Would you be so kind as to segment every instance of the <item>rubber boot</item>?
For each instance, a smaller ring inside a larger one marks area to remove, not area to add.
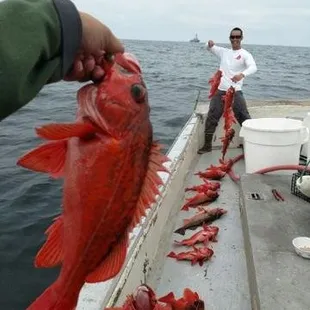
[[[206,134],[205,135],[205,142],[203,146],[203,147],[198,150],[198,154],[201,154],[206,153],[212,151],[212,142],[213,134],[208,133]]]

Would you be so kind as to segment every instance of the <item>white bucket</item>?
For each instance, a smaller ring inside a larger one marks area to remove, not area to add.
[[[240,132],[240,137],[244,138],[244,152],[246,173],[254,173],[261,169],[278,165],[298,165],[299,161],[301,145],[307,142],[309,138],[309,129],[302,124],[303,121],[285,118],[260,118],[256,119],[249,119],[243,122]],[[292,171],[286,170],[272,172],[275,174],[292,174]]]

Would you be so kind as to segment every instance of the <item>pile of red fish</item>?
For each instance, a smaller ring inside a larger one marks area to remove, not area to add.
[[[224,129],[225,135],[220,139],[223,143],[222,152],[222,159],[224,160],[225,154],[226,156],[227,149],[234,136],[235,132],[232,126],[236,121],[234,113],[232,107],[235,93],[235,89],[231,86],[226,93],[222,98],[223,104]],[[222,75],[222,71],[218,70],[209,81],[210,86],[211,86],[208,98],[210,99],[216,94]]]
[[[200,171],[194,174],[203,179],[203,184],[191,187],[185,189],[185,192],[192,191],[197,191],[196,195],[187,199],[185,205],[180,209],[187,211],[191,208],[197,208],[198,212],[191,218],[184,220],[184,225],[174,232],[184,236],[186,229],[195,229],[203,224],[203,229],[194,234],[189,238],[175,243],[186,246],[190,246],[194,249],[181,253],[170,252],[167,256],[179,260],[190,260],[194,265],[197,261],[201,266],[205,260],[209,260],[213,254],[213,250],[207,247],[209,242],[217,242],[216,237],[220,228],[213,226],[207,226],[227,212],[225,209],[217,208],[212,209],[201,207],[208,205],[217,199],[219,195],[220,182],[212,182],[209,180],[221,180],[227,173],[233,181],[238,181],[239,177],[232,171],[232,166],[245,156],[243,154],[239,155],[232,159],[224,160],[228,147],[234,136],[235,132],[232,126],[236,121],[232,107],[235,93],[235,89],[231,86],[222,98],[223,102],[224,129],[225,135],[221,139],[223,144],[222,151],[222,157],[219,161],[219,166],[211,165],[204,171]],[[219,69],[209,81],[210,87],[209,99],[213,97],[217,91],[223,73]],[[194,245],[198,243],[203,243],[205,247],[199,248]]]
[[[206,208],[201,205],[208,205],[217,199],[219,195],[218,191],[220,188],[220,182],[211,182],[202,177],[203,179],[203,184],[196,186],[186,188],[185,191],[194,191],[198,193],[194,197],[187,199],[187,201],[184,205],[181,210],[187,211],[191,208],[195,208],[199,210],[195,215],[188,219],[185,219],[182,227],[178,228],[175,232],[184,235],[187,229],[195,229],[198,227],[203,226],[203,228],[197,232],[193,234],[190,238],[179,241],[175,241],[176,244],[191,247],[192,249],[188,251],[176,253],[172,251],[166,256],[180,260],[190,260],[192,265],[198,263],[201,267],[204,261],[208,260],[213,256],[214,251],[206,246],[211,242],[217,242],[216,238],[219,230],[219,228],[215,226],[209,226],[212,222],[220,217],[228,211],[220,208]],[[203,243],[203,247],[197,247],[198,243]]]
[[[222,149],[222,159],[220,159],[220,166],[215,166],[211,165],[204,173],[206,178],[215,180],[219,180],[227,174],[235,181],[237,181],[240,179],[232,172],[232,165],[239,160],[243,158],[243,155],[238,156],[234,159],[224,160],[227,152],[228,147],[235,135],[235,131],[232,127],[236,120],[233,110],[233,105],[235,93],[235,89],[231,86],[226,92],[222,99],[223,101],[224,134],[224,137],[220,137],[223,144]],[[209,81],[209,83],[211,86],[209,94],[209,99],[213,97],[217,91],[221,78],[222,74],[219,69]]]
[[[35,258],[35,266],[47,268],[60,266],[59,277],[26,309],[31,310],[66,310],[75,309],[81,289],[85,282],[92,283],[108,281],[118,275],[126,261],[131,231],[138,225],[156,200],[162,180],[157,172],[168,171],[163,164],[169,159],[161,153],[159,144],[153,140],[153,135],[147,91],[138,60],[131,54],[121,53],[114,56],[114,61],[103,60],[104,76],[101,82],[85,84],[77,93],[77,110],[75,119],[68,123],[52,123],[36,128],[37,135],[43,139],[43,143],[18,159],[18,165],[31,170],[48,174],[54,177],[63,179],[63,191],[61,213],[46,231],[46,241]]]
[[[235,163],[244,158],[244,154],[240,154],[234,158],[224,161],[223,159],[219,159],[220,165],[216,166],[214,165],[210,165],[206,170],[195,173],[195,175],[197,175],[203,178],[204,179],[216,180],[220,180],[227,174],[230,176],[233,181],[238,181],[240,177],[236,175],[232,169],[232,167]]]
[[[183,297],[176,299],[172,292],[160,298],[157,298],[156,294],[150,287],[145,284],[143,284],[136,289],[134,293],[128,296],[124,303],[122,307],[105,308],[105,310],[205,310],[204,303],[196,292],[192,292],[189,288],[185,288],[183,293]]]

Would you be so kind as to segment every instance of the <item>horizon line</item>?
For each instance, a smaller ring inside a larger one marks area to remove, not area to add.
[[[200,42],[192,42],[184,40],[172,40],[154,39],[135,39],[123,38],[119,40],[138,41],[146,41],[165,42],[174,42],[185,43],[200,44],[204,44],[208,41],[200,40]],[[247,45],[266,46],[270,46],[289,47],[295,47],[310,48],[310,45],[291,45],[277,44],[251,43],[242,43],[242,45]],[[229,45],[230,43],[219,42],[216,44],[224,44]]]

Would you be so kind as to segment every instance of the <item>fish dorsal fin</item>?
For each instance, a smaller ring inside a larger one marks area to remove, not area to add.
[[[35,260],[35,267],[39,268],[42,267],[48,268],[56,266],[61,264],[63,255],[63,216],[61,215],[55,219],[54,223],[46,230],[47,239],[45,243],[41,248],[37,254]]]
[[[167,295],[163,296],[162,297],[158,299],[158,301],[170,304],[174,303],[176,301],[175,296],[173,292],[168,293]]]
[[[163,163],[170,160],[160,152],[161,146],[157,143],[153,143],[150,152],[149,162],[147,171],[144,182],[138,201],[137,207],[130,228],[130,230],[134,228],[140,221],[145,214],[146,209],[150,208],[151,204],[156,201],[156,195],[160,194],[158,187],[163,184],[162,180],[156,172],[163,171],[168,172],[167,168],[163,166]]]
[[[106,256],[104,258],[101,264],[92,272],[86,277],[86,282],[91,283],[107,281],[117,275],[121,269],[125,261],[126,257],[127,249],[129,241],[128,232],[123,234],[123,235],[116,245],[112,246],[111,252]]]
[[[48,173],[53,177],[56,178],[63,176],[67,149],[67,141],[62,140],[60,141],[53,141],[45,143],[30,151],[20,158],[17,163],[18,165],[31,170],[39,172]]]
[[[36,132],[39,137],[50,140],[58,140],[70,138],[75,137],[82,137],[80,138],[87,136],[96,132],[95,128],[92,124],[88,123],[65,123],[61,124],[57,123],[54,123],[50,124],[44,125],[38,128],[36,128]]]

